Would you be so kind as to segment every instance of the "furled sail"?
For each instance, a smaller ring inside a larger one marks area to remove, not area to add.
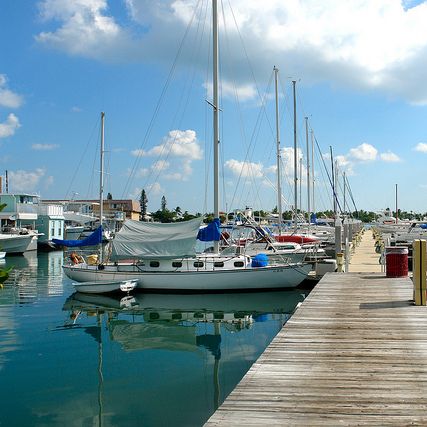
[[[153,223],[130,220],[125,221],[120,231],[115,236],[112,242],[112,259],[118,259],[136,258],[147,259],[162,259],[186,257],[195,255],[196,238],[202,221],[201,217],[188,221],[173,223]]]
[[[73,247],[92,246],[99,245],[102,241],[103,237],[103,233],[102,226],[99,226],[93,233],[84,239],[80,240],[70,240],[52,239],[53,243],[59,246]]]

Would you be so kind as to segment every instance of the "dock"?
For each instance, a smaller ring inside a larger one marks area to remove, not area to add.
[[[327,273],[317,285],[233,391],[207,422],[206,426],[267,426],[275,425],[308,426],[382,426],[427,425],[427,307],[413,305],[413,287],[410,278],[387,278],[383,272],[356,272],[358,263],[354,262],[350,273]],[[366,238],[372,239],[371,233],[366,231]]]

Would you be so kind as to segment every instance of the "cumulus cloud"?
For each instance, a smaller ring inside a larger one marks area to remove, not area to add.
[[[426,153],[427,151],[427,143],[419,143],[415,146],[414,150],[420,152]]]
[[[350,157],[358,161],[371,161],[376,160],[378,152],[378,151],[375,147],[370,144],[364,143],[362,143],[362,144],[355,148],[350,149],[349,153],[349,157]]]
[[[197,139],[196,132],[193,130],[171,130],[163,140],[163,143],[156,146],[147,151],[140,149],[132,151],[132,155],[141,157],[154,156],[161,156],[165,155],[175,157],[182,157],[193,160],[198,160],[202,158],[203,152]]]
[[[11,108],[18,108],[22,105],[23,101],[23,97],[20,95],[13,92],[7,88],[7,76],[4,74],[0,74],[0,106]]]
[[[237,99],[240,101],[245,101],[253,99],[257,96],[257,93],[255,85],[250,83],[238,85],[234,84],[230,81],[222,80],[220,87],[220,89],[222,96],[233,99]],[[212,99],[213,95],[213,89],[212,82],[203,85],[207,91],[207,96]]]
[[[32,144],[31,148],[34,150],[39,151],[48,151],[53,150],[59,147],[59,145],[57,144],[45,144],[35,143],[37,144]]]
[[[40,32],[35,38],[40,44],[65,51],[70,54],[102,59],[119,58],[124,50],[129,50],[133,43],[126,31],[117,24],[113,16],[108,15],[108,7],[107,0],[77,0],[72,2],[65,0],[44,0],[38,4],[41,20],[45,22],[60,22],[59,27],[52,31]]]
[[[150,167],[139,169],[136,175],[140,177],[152,174],[156,174],[159,179],[187,181],[193,172],[192,165],[193,160],[200,160],[203,156],[203,151],[200,146],[195,130],[172,130],[163,138],[163,142],[147,151],[140,149],[131,151],[132,155],[138,157],[158,157]]]
[[[401,160],[399,156],[389,150],[383,153],[379,153],[377,149],[373,145],[365,143],[363,143],[358,146],[350,149],[347,155],[338,155],[334,157],[340,169],[345,170],[348,175],[353,175],[356,164],[366,162],[371,162],[375,161],[380,160],[384,162],[393,163],[400,162]],[[427,153],[427,143],[425,148]]]
[[[385,162],[400,162],[401,160],[398,155],[390,151],[386,151],[388,152],[382,153],[380,155],[380,159],[384,161]]]
[[[2,123],[0,123],[0,138],[5,138],[14,135],[15,131],[21,126],[18,117],[17,117],[12,113],[8,115],[6,122]]]
[[[42,179],[45,175],[45,169],[39,168],[33,171],[28,171],[22,170],[12,171],[8,171],[9,183],[11,191],[21,192],[19,191],[32,191],[36,189],[40,184]],[[52,180],[48,177],[48,183]]]
[[[249,83],[252,71],[264,75],[269,64],[275,64],[287,71],[287,75],[302,76],[308,83],[328,81],[357,88],[376,89],[406,98],[412,103],[427,104],[427,88],[424,84],[424,71],[427,65],[427,33],[424,29],[427,18],[427,2],[405,0],[326,0],[320,3],[309,0],[292,1],[270,0],[260,7],[259,0],[233,0],[231,13],[228,3],[222,10],[227,22],[219,24],[227,29],[227,44],[222,53],[227,66],[222,69],[226,80],[231,80],[231,70],[241,69],[239,78],[249,97],[252,90]],[[207,16],[202,8],[193,18],[193,11],[197,2],[193,0],[128,0],[124,3],[128,13],[123,13],[119,23],[107,8],[107,0],[45,0],[40,3],[40,15],[52,28],[37,35],[36,40],[44,45],[56,47],[69,53],[101,59],[121,58],[130,61],[159,60],[172,57],[170,50],[176,45],[177,34],[182,34],[192,18],[196,25]],[[184,60],[193,65],[197,60],[189,54]],[[246,62],[246,55],[252,59],[252,67],[242,67]],[[241,47],[240,38],[244,40],[245,48]]]
[[[240,161],[234,159],[230,159],[225,162],[225,167],[236,176],[240,176],[243,178],[259,178],[263,176],[263,166],[261,163],[257,163]]]

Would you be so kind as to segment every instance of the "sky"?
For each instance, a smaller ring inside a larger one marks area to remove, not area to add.
[[[296,107],[297,173],[297,204],[308,210],[308,181],[311,207],[319,211],[333,208],[330,181],[332,165],[337,172],[337,192],[342,208],[345,194],[347,208],[374,211],[395,207],[395,188],[400,210],[427,212],[427,83],[427,1],[393,0],[271,0],[219,0],[220,88],[220,210],[244,208],[271,210],[277,205],[277,144],[273,66],[278,68],[278,92],[281,183],[283,210],[292,208],[294,201],[294,99]],[[166,198],[168,208],[200,212],[212,212],[212,97],[211,0],[2,0],[0,10],[0,175],[8,174],[9,192],[37,193],[44,199],[97,198],[99,193],[100,157],[100,114],[105,111],[105,193],[110,192],[114,198],[139,198],[142,189],[146,190],[149,210],[159,210],[162,196]]]

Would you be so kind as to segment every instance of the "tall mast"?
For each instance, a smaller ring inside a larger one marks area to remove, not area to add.
[[[310,202],[310,159],[309,148],[308,127],[308,117],[305,117],[306,131],[306,142],[307,162],[307,209],[308,223],[308,227],[310,227],[310,207],[311,209]]]
[[[213,35],[213,121],[214,167],[214,217],[219,219],[219,119],[218,114],[219,109],[218,100],[218,32],[217,9],[217,0],[212,0]],[[217,254],[219,251],[219,241],[214,241],[214,250]]]
[[[293,101],[294,123],[294,131],[293,129],[294,135],[294,228],[296,232],[298,226],[297,223],[298,196],[298,188],[297,165],[297,142],[296,119],[296,80],[292,81],[293,87]]]
[[[315,182],[314,163],[314,132],[312,128],[311,131],[311,138],[312,164],[312,184],[313,182],[312,189],[312,210],[314,214],[316,212],[315,207],[315,198],[314,194],[315,188]]]
[[[100,186],[99,190],[100,210],[100,224],[102,227],[103,219],[103,202],[104,180],[104,125],[105,113],[101,111],[101,136],[100,159]],[[102,262],[102,248],[100,251],[100,262]]]
[[[331,168],[331,175],[332,185],[333,199],[333,203],[334,219],[336,219],[337,215],[336,195],[335,188],[335,179],[334,162],[333,157],[332,146],[330,146],[330,150]]]
[[[343,204],[344,216],[346,213],[346,173],[344,170],[343,175],[343,185],[344,183],[343,190]]]
[[[397,188],[397,184],[395,184],[395,210],[396,214],[395,219],[396,217],[395,221],[397,225],[398,222],[398,203]]]
[[[279,234],[281,234],[281,226],[283,217],[282,208],[281,198],[282,194],[281,189],[281,164],[280,141],[279,114],[278,93],[278,69],[274,66],[273,70],[275,75],[275,99],[276,121],[276,143],[277,148],[276,152],[277,156],[277,198],[278,196],[277,205],[279,217]]]

